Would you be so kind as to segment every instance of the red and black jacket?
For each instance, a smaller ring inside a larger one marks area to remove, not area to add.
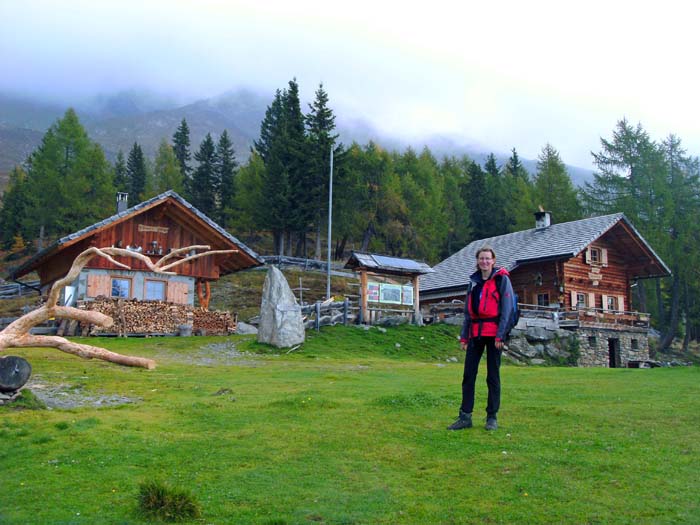
[[[468,291],[465,301],[464,320],[460,340],[465,344],[471,337],[494,337],[498,340],[503,340],[508,320],[511,314],[513,291],[508,272],[505,268],[494,268],[488,279],[483,280],[480,270],[471,275]]]

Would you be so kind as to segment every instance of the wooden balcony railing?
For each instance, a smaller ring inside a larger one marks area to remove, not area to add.
[[[554,320],[560,327],[572,327],[589,324],[596,324],[626,326],[649,328],[650,324],[650,315],[646,313],[629,311],[605,310],[597,308],[566,308],[518,303],[521,311],[521,318],[536,318]],[[464,304],[461,300],[447,303],[439,303],[429,304],[431,317],[445,318],[463,313]]]

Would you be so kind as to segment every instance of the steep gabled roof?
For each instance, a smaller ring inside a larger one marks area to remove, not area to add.
[[[173,203],[185,212],[190,220],[199,220],[205,228],[209,229],[229,243],[235,244],[237,248],[244,252],[250,260],[245,267],[263,265],[264,261],[252,250],[217,224],[175,192],[170,190],[145,201],[105,219],[59,239],[17,268],[12,270],[9,275],[9,279],[16,279],[33,271],[48,259],[69,246],[71,246],[103,229],[138,215],[157,206],[162,205],[168,201]]]
[[[475,256],[478,249],[485,245],[491,246],[497,254],[497,265],[505,267],[511,272],[521,265],[547,260],[568,259],[579,254],[588,246],[614,227],[621,224],[625,226],[630,235],[634,237],[639,248],[647,253],[657,271],[656,275],[648,274],[637,277],[652,277],[665,276],[671,273],[669,269],[637,231],[623,213],[607,215],[552,225],[545,228],[534,228],[522,231],[474,241],[461,250],[433,267],[435,271],[421,279],[420,288],[422,293],[446,289],[466,287],[469,277],[475,270]]]

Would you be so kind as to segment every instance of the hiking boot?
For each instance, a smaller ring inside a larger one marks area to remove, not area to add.
[[[467,428],[471,428],[473,426],[472,419],[472,413],[465,413],[460,411],[460,414],[457,420],[451,425],[446,429],[451,430],[459,430]]]
[[[487,417],[486,423],[485,426],[485,430],[489,431],[498,429],[497,419],[494,417]]]

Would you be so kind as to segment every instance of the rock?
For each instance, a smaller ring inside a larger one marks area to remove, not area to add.
[[[464,316],[463,315],[459,315],[457,316],[449,317],[444,320],[444,324],[452,325],[456,325],[460,326],[463,325],[464,320]]]
[[[530,364],[535,365],[541,365],[545,364],[545,360],[543,359],[535,358],[537,359],[532,359],[530,360]]]
[[[403,324],[407,324],[409,320],[407,317],[401,316],[391,316],[387,317],[382,317],[377,323],[377,325],[384,326],[398,326]]]
[[[268,270],[263,289],[257,341],[261,343],[270,344],[279,348],[287,348],[304,342],[305,338],[304,326],[300,307],[283,274],[278,268],[271,266]]]
[[[538,326],[532,326],[527,329],[525,336],[529,342],[542,342],[551,340],[555,337],[555,333],[542,327]]]
[[[257,334],[259,330],[254,326],[240,321],[237,324],[236,334],[242,334],[240,335]]]
[[[566,358],[570,355],[568,351],[560,349],[555,345],[548,344],[545,347],[544,351],[547,356],[554,358]]]
[[[384,334],[388,332],[387,331],[386,328],[381,327],[377,327],[377,329],[380,333]]]
[[[537,349],[529,345],[527,341],[523,338],[512,338],[507,344],[508,350],[513,353],[528,358],[532,358],[538,355]]]

